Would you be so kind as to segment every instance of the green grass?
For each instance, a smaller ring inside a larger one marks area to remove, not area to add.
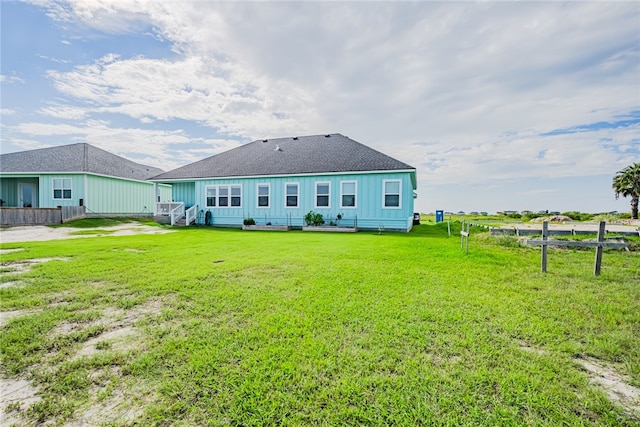
[[[70,259],[42,264],[19,276],[27,285],[0,289],[0,310],[26,310],[25,315],[9,321],[0,332],[3,376],[29,376],[39,387],[43,400],[23,412],[29,420],[62,422],[76,417],[87,407],[116,396],[118,391],[141,408],[134,420],[118,421],[115,425],[408,425],[636,425],[640,419],[612,403],[588,379],[575,357],[592,357],[621,371],[634,386],[640,386],[640,252],[605,251],[602,276],[592,276],[593,251],[550,250],[548,274],[539,273],[540,249],[521,247],[511,240],[473,233],[468,256],[461,250],[459,237],[447,238],[446,224],[418,226],[409,234],[361,232],[356,234],[247,232],[206,228],[181,229],[171,234],[110,237],[4,245],[25,250],[2,255],[2,262],[53,256]],[[137,334],[126,347],[106,339],[97,342],[93,355],[74,358],[84,344],[118,325],[129,322]]]

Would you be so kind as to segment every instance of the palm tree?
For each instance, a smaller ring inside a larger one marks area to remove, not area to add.
[[[621,195],[624,197],[631,197],[631,213],[633,219],[638,219],[638,209],[640,194],[640,163],[635,163],[618,172],[617,173],[613,180],[613,188],[615,193],[616,199]]]

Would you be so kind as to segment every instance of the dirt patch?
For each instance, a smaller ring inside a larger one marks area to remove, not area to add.
[[[3,426],[16,425],[23,425],[23,421],[20,417],[20,413],[28,408],[32,404],[41,400],[39,396],[36,388],[32,386],[31,382],[24,379],[18,379],[2,378],[0,381],[1,385],[0,390],[0,421]]]
[[[11,262],[6,262],[0,263],[0,267],[4,270],[10,270],[0,272],[0,277],[7,275],[18,274],[24,273],[30,271],[33,267],[35,265],[52,261],[67,261],[70,259],[68,258],[53,257],[55,258],[46,258],[34,259]]]
[[[0,249],[0,255],[10,253],[22,251],[25,249],[23,248],[14,248],[12,249]]]
[[[18,287],[24,285],[25,283],[21,281],[12,281],[8,282],[0,283],[0,289],[3,289],[13,287]]]
[[[143,413],[146,400],[150,400],[151,396],[148,390],[143,388],[141,384],[134,385],[136,386],[127,385],[125,390],[120,389],[116,389],[106,397],[100,398],[98,393],[83,412],[78,414],[73,421],[65,424],[68,427],[82,427],[92,425],[128,424],[132,422]]]
[[[79,426],[130,423],[142,414],[147,403],[156,397],[152,387],[139,381],[134,384],[128,383],[122,374],[120,366],[108,366],[97,369],[90,374],[92,385],[88,400],[76,413],[72,420],[65,422],[65,426]],[[93,326],[100,325],[104,327],[104,332],[85,341],[70,355],[72,361],[85,357],[90,358],[102,351],[121,353],[143,351],[145,343],[141,331],[135,326],[138,321],[160,314],[166,298],[155,298],[127,309],[110,307],[103,309],[100,318],[84,322],[62,322],[49,333],[52,338],[77,332]],[[38,395],[38,390],[31,382],[21,378],[0,379],[1,392],[0,397],[0,425],[34,425],[33,420],[24,418],[29,407],[41,399]],[[57,356],[55,350],[42,358],[39,364],[30,367],[31,374],[40,370],[53,372],[58,369],[52,362]],[[0,322],[37,312],[41,310],[17,310],[0,313]],[[48,419],[43,425],[54,424],[60,420]]]
[[[636,416],[640,415],[640,389],[629,384],[629,378],[619,374],[612,367],[603,365],[599,360],[591,358],[574,359],[587,371],[591,383],[599,385],[604,391],[611,401],[622,406],[629,415]]]
[[[39,241],[97,237],[103,237],[96,234],[72,234],[78,232],[89,233],[94,230],[97,233],[109,233],[104,236],[120,236],[142,234],[164,234],[174,232],[175,230],[140,224],[123,224],[111,227],[90,228],[82,229],[65,227],[32,226],[4,228],[0,229],[0,242],[7,243]]]
[[[39,310],[15,310],[13,311],[8,311],[0,312],[0,327],[4,326],[5,323],[12,319],[19,317],[25,316],[36,312]]]
[[[519,342],[519,348],[524,351],[532,353],[539,355],[543,355],[545,351],[540,348],[529,345],[528,343],[523,340],[522,340],[520,341]]]
[[[139,341],[136,341],[137,331],[131,326],[118,328],[103,333],[85,342],[80,350],[75,355],[72,360],[82,357],[90,357],[101,351],[101,349],[107,349],[110,351],[124,352],[132,350],[139,345]]]
[[[125,252],[136,253],[145,253],[146,251],[138,249],[132,248],[125,248],[124,250]]]

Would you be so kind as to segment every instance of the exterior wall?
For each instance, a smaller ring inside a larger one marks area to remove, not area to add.
[[[19,207],[19,201],[20,197],[18,193],[19,184],[25,183],[34,185],[35,193],[33,196],[35,203],[33,207],[38,207],[39,198],[38,179],[37,177],[0,177],[0,197],[3,201],[3,207]]]
[[[184,202],[187,208],[192,206],[196,203],[196,199],[195,182],[177,182],[172,184],[172,197],[167,200],[171,201],[180,202]],[[200,206],[204,206],[201,203]]]
[[[168,202],[172,200],[172,186],[170,185],[162,184],[158,184],[160,202]]]
[[[103,214],[113,214],[152,215],[155,204],[155,192],[153,183],[138,181],[132,181],[115,178],[91,175],[87,175],[87,195],[84,201],[88,214],[98,213]],[[79,201],[75,199],[76,204]]]
[[[130,180],[86,174],[46,174],[35,176],[21,176],[15,175],[4,175],[0,180],[0,197],[4,202],[2,207],[19,207],[19,184],[26,183],[35,185],[35,199],[37,204],[32,207],[49,208],[56,208],[60,206],[79,206],[82,198],[82,203],[87,209],[87,214],[152,215],[155,201],[154,184],[149,182]],[[71,198],[65,199],[54,199],[53,179],[71,179]],[[172,190],[170,185],[158,184],[160,201],[169,201],[172,197]]]
[[[196,181],[194,186],[195,202],[199,205],[198,210],[211,211],[213,225],[241,226],[244,218],[253,217],[257,224],[288,225],[299,227],[304,226],[304,215],[312,210],[323,215],[326,223],[335,219],[338,214],[342,214],[341,226],[353,226],[357,224],[358,228],[377,229],[381,226],[388,230],[410,230],[413,216],[414,202],[410,172],[301,176],[243,178],[235,179],[215,179]],[[241,185],[241,207],[206,207],[206,186],[231,185]],[[400,208],[383,208],[383,184],[384,180],[401,180]],[[341,207],[341,185],[343,181],[356,181],[356,207]],[[330,184],[329,207],[316,208],[315,204],[316,200],[316,182],[326,182]],[[298,206],[294,208],[285,206],[285,183],[299,183]],[[269,207],[258,207],[257,184],[269,184],[270,190]],[[174,186],[174,200],[177,194]]]
[[[85,191],[84,174],[55,174],[53,175],[40,175],[39,196],[39,207],[46,208],[54,208],[58,206],[78,206],[80,199],[84,199],[85,195]],[[71,179],[71,199],[54,199],[53,188],[53,179]]]

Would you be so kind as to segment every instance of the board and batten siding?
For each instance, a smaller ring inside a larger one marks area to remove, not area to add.
[[[194,182],[174,182],[171,187],[172,195],[168,200],[178,202],[183,202],[186,207],[190,207],[196,204],[196,193],[195,186],[196,186]],[[198,203],[200,207],[199,209],[202,209],[203,204],[199,201]]]
[[[413,189],[410,172],[386,172],[382,173],[298,176],[237,178],[200,180],[195,182],[195,201],[201,210],[212,212],[212,225],[241,226],[244,218],[253,217],[259,225],[269,222],[273,225],[291,225],[297,227],[304,225],[304,215],[312,210],[323,215],[327,224],[339,214],[343,216],[342,225],[352,226],[357,216],[358,228],[377,229],[382,226],[386,229],[407,230],[411,228],[414,206]],[[206,207],[206,187],[221,185],[240,185],[242,189],[241,200],[241,207]],[[401,207],[397,208],[383,208],[383,183],[387,180],[400,180],[400,193]],[[356,207],[341,207],[341,182],[356,182]],[[321,182],[330,184],[329,208],[316,208],[316,184]],[[299,187],[299,197],[298,208],[285,207],[285,187],[286,183],[297,183]],[[270,189],[268,208],[258,207],[258,197],[257,190],[258,184],[268,184]],[[174,183],[174,197],[176,201],[183,201],[177,197]]]
[[[21,207],[19,204],[20,195],[18,193],[19,184],[30,184],[34,186],[36,192],[34,196],[37,204],[40,202],[40,192],[38,186],[38,177],[13,177],[5,175],[0,180],[0,199],[3,199],[3,207]]]
[[[85,183],[84,174],[47,174],[43,175],[40,175],[39,196],[39,207],[44,208],[54,208],[58,206],[78,206],[80,199],[85,199]],[[54,179],[71,179],[71,198],[67,199],[54,199],[53,183]]]
[[[155,193],[154,184],[150,182],[127,180],[102,176],[92,175],[87,175],[87,196],[85,201],[85,205],[87,209],[87,214],[97,213],[104,214],[113,214],[150,215],[153,213],[155,204]]]

